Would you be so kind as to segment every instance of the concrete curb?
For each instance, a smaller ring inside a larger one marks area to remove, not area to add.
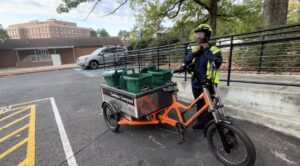
[[[18,72],[6,74],[0,74],[0,78],[5,77],[7,77],[19,75],[29,74],[38,73],[45,72],[54,71],[65,70],[70,69],[77,68],[75,65],[74,67],[58,68],[50,69],[40,70],[32,71]]]

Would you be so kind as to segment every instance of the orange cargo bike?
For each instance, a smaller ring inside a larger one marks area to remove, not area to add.
[[[220,96],[218,95],[216,85],[209,83],[212,81],[205,79],[206,84],[203,87],[203,93],[189,105],[184,105],[177,101],[177,88],[176,83],[169,83],[163,86],[151,88],[147,87],[142,93],[135,94],[105,85],[106,84],[101,84],[102,99],[102,105],[103,113],[106,124],[110,130],[117,132],[120,126],[125,125],[151,125],[166,124],[175,127],[181,136],[183,143],[185,130],[205,111],[211,112],[214,118],[206,126],[204,130],[204,135],[207,139],[209,146],[213,153],[223,164],[233,166],[241,165],[244,166],[249,166],[254,165],[256,157],[255,147],[249,137],[242,131],[232,124],[229,118],[226,114]],[[201,109],[194,113],[186,120],[185,113],[191,111],[192,109],[200,100],[204,100],[205,104]],[[185,71],[194,72],[197,79],[201,79],[199,74],[194,71],[192,67],[184,67],[174,71],[174,73],[180,73]],[[176,114],[177,118],[171,118],[170,113],[175,114]],[[215,70],[213,62],[212,64],[211,73]],[[212,95],[209,89],[213,89],[214,93]]]

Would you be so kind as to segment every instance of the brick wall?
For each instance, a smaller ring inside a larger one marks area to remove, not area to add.
[[[87,47],[75,48],[76,59],[81,56],[90,54],[91,53],[98,48],[100,48],[100,46],[98,47]]]
[[[3,68],[16,67],[17,57],[16,53],[14,52],[16,51],[10,50],[0,50],[0,68]]]
[[[20,50],[18,51],[19,59],[19,63],[17,59],[17,55],[16,51],[12,50],[0,50],[0,68],[17,67],[29,67],[48,66],[52,66],[53,62],[52,61],[32,62],[31,56],[29,56],[34,54],[34,50]],[[68,64],[75,63],[76,59],[81,56],[89,54],[101,46],[97,47],[86,47],[74,48],[75,56],[75,62],[74,59],[74,55],[73,50],[72,48],[62,49],[56,49],[56,51],[54,51],[54,49],[49,49],[49,54],[53,54],[56,52],[56,54],[61,54],[62,64]]]
[[[56,53],[61,55],[62,64],[68,64],[75,63],[76,59],[74,61],[74,58],[73,49],[71,48],[67,49],[56,49]]]

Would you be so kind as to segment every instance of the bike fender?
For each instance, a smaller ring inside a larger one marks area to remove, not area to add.
[[[108,102],[104,101],[103,100],[101,107],[102,108],[103,108],[105,104],[110,104]]]
[[[110,105],[113,110],[118,113],[120,113],[120,108],[118,104],[116,102],[112,101],[103,101],[102,104],[101,108],[102,106],[102,110],[105,104],[106,104]]]
[[[207,130],[209,127],[210,126],[214,124],[216,124],[215,121],[216,120],[212,120],[208,122],[205,127],[204,132],[204,137],[206,137]],[[218,123],[224,123],[231,124],[233,123],[227,120],[223,120]]]

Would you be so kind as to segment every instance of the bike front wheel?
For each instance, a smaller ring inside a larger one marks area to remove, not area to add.
[[[217,124],[213,124],[208,128],[207,133],[207,140],[210,148],[217,158],[224,164],[230,166],[250,166],[254,165],[256,157],[255,147],[249,137],[242,131],[236,127],[232,125],[224,123]]]

